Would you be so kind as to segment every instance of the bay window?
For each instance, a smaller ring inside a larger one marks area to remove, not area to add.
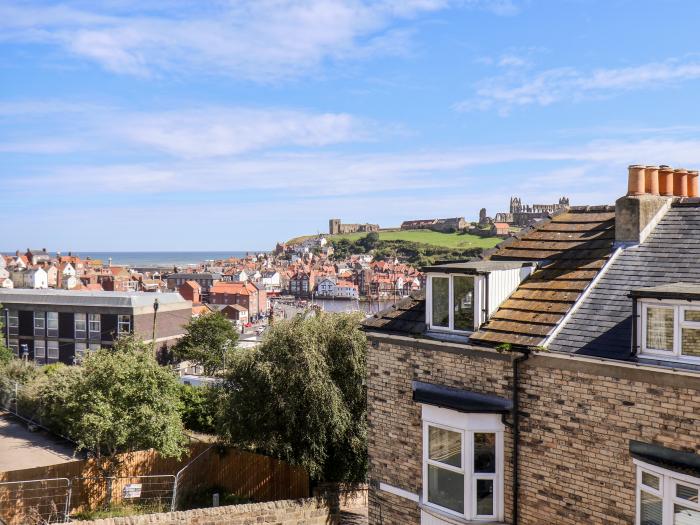
[[[637,502],[636,525],[694,525],[700,523],[700,479],[640,461],[635,459],[634,461],[637,466]]]
[[[434,509],[443,514],[456,516],[467,520],[494,521],[503,519],[503,424],[499,414],[465,413],[423,404],[423,499],[426,510]]]

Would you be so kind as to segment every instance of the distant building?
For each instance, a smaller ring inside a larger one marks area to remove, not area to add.
[[[546,218],[552,213],[569,207],[569,197],[561,197],[557,204],[541,204],[523,205],[520,197],[511,197],[510,202],[510,211],[507,213],[502,212],[495,215],[494,222],[504,222],[511,225],[522,226],[526,226],[538,219]]]
[[[167,276],[167,286],[169,290],[178,290],[181,285],[188,281],[193,281],[198,283],[201,288],[201,295],[202,301],[206,302],[209,296],[209,292],[214,283],[222,279],[222,274],[214,272],[199,272],[195,273],[174,273]]]
[[[180,294],[185,300],[190,300],[193,304],[197,304],[201,303],[201,286],[195,281],[187,281],[179,286],[178,290]]]
[[[267,295],[265,291],[260,289],[253,282],[217,282],[211,287],[209,301],[214,305],[230,305],[237,304],[243,307],[247,310],[249,319],[254,319],[267,310]]]
[[[341,219],[329,219],[329,234],[334,235],[361,232],[375,232],[379,230],[379,225],[366,223],[364,224],[342,224]]]
[[[185,333],[183,328],[192,317],[192,304],[175,293],[154,294],[143,292],[94,292],[48,289],[35,290],[25,289],[0,289],[0,302],[3,308],[0,312],[3,322],[2,335],[7,345],[20,358],[25,348],[30,359],[40,363],[62,362],[68,364],[78,362],[86,351],[111,346],[117,337],[124,334],[134,334],[148,341],[152,340],[154,324],[154,299],[158,300],[159,306],[155,324],[155,339],[159,346],[169,346]]]
[[[427,229],[442,232],[457,231],[465,229],[468,226],[463,216],[454,218],[434,219],[411,220],[403,222],[400,227],[401,230],[410,230]]]

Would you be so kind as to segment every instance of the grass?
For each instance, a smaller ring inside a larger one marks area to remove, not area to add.
[[[378,232],[380,240],[391,241],[401,241],[414,242],[448,248],[479,248],[488,249],[493,247],[503,240],[492,236],[484,238],[474,235],[462,233],[442,233],[429,230],[389,230]],[[326,238],[330,240],[335,240],[346,239],[354,241],[368,235],[364,232],[358,233],[335,235],[327,235]],[[292,239],[287,243],[293,244],[302,241],[312,236],[305,236]]]
[[[92,520],[116,517],[123,517],[135,515],[149,514],[167,512],[171,509],[169,503],[164,503],[139,504],[132,504],[120,503],[111,505],[105,508],[90,510],[84,510],[73,515],[71,519],[78,520]]]

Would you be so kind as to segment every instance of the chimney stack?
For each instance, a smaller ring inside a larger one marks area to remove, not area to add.
[[[652,166],[630,165],[628,169],[628,191],[626,196],[622,197],[616,201],[615,222],[615,237],[617,243],[630,244],[642,243],[663,214],[662,211],[670,205],[671,199],[676,191],[684,191],[687,196],[687,188],[688,174],[686,170],[674,170],[664,166]]]

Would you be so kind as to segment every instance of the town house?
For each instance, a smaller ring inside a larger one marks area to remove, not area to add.
[[[527,525],[542,524],[687,525],[700,523],[700,264],[700,197],[697,171],[659,167],[630,166],[627,193],[612,206],[567,208],[504,242],[483,260],[426,267],[427,287],[364,322],[368,337],[369,523],[382,525],[496,523]]]
[[[247,310],[248,314],[248,319],[253,320],[267,311],[267,294],[253,283],[249,282],[216,282],[210,290],[209,302],[214,305],[239,305]]]

